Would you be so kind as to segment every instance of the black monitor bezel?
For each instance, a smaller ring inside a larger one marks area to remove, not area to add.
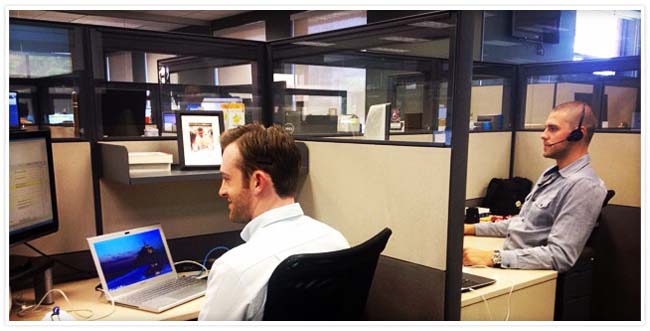
[[[58,231],[59,227],[58,209],[57,206],[55,178],[52,149],[52,144],[50,131],[16,131],[10,133],[9,141],[30,139],[45,138],[48,163],[48,168],[50,183],[50,189],[52,204],[52,222],[45,223],[23,232],[12,234],[9,231],[9,237],[10,247],[53,233]]]

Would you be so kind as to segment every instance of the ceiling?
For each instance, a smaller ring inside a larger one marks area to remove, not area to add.
[[[10,17],[59,22],[95,25],[117,27],[134,29],[156,31],[170,31],[191,26],[210,27],[212,21],[246,12],[239,10],[63,10],[59,11],[47,10],[9,10]]]

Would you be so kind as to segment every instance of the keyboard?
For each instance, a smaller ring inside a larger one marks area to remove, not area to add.
[[[143,289],[123,297],[118,300],[122,303],[135,306],[140,306],[144,303],[158,298],[169,297],[180,299],[190,296],[205,290],[207,286],[207,283],[205,279],[198,279],[191,277],[183,277],[158,284],[150,288]]]

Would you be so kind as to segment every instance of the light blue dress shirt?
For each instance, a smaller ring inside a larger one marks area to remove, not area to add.
[[[554,269],[560,272],[570,269],[578,259],[594,227],[607,191],[603,182],[596,174],[590,163],[590,156],[586,154],[560,171],[557,166],[547,169],[538,180],[527,197],[518,215],[506,220],[493,223],[478,223],[475,228],[477,236],[493,236],[506,237],[501,255],[503,268],[530,269]]]

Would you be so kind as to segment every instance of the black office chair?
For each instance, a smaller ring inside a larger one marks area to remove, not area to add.
[[[389,228],[385,228],[366,242],[351,248],[332,252],[292,255],[279,264],[272,274],[268,283],[267,298],[264,309],[264,320],[278,320],[287,321],[291,320],[312,321],[343,320],[362,320],[368,295],[380,253],[383,251],[392,232]]]
[[[594,247],[598,240],[600,219],[602,216],[602,212],[580,256],[572,268],[562,273],[558,274],[556,292],[556,296],[554,314],[554,320],[559,321],[580,321],[591,320],[591,314],[593,283],[593,273],[594,265],[597,260],[597,255]],[[608,190],[602,206],[604,208],[615,194],[615,190]]]

